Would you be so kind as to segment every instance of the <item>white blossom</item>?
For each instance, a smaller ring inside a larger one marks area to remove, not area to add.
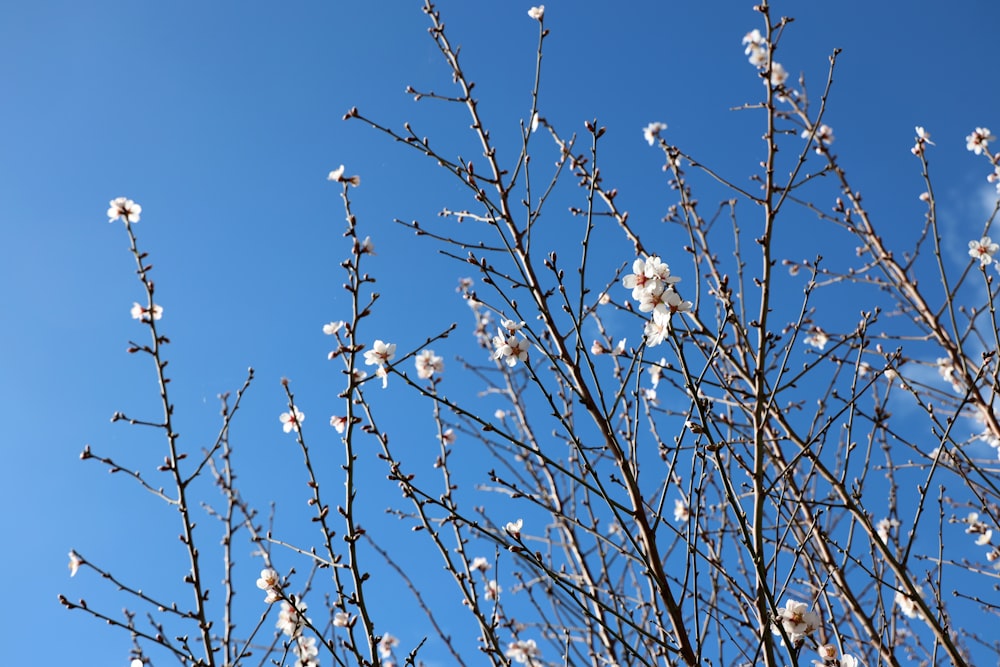
[[[497,600],[502,590],[496,580],[491,580],[486,584],[484,595],[487,600]]]
[[[385,344],[381,339],[376,339],[373,344],[372,349],[368,350],[364,353],[365,365],[375,365],[381,368],[395,357],[396,344]]]
[[[896,519],[883,518],[876,523],[876,532],[880,540],[885,544],[889,544],[890,529],[900,527],[900,521]]]
[[[494,353],[491,357],[495,360],[502,360],[507,366],[512,367],[516,365],[518,361],[527,361],[527,353],[530,345],[526,338],[520,338],[515,335],[505,335],[504,329],[498,329],[498,335],[493,338]]]
[[[901,591],[897,591],[894,597],[895,604],[899,607],[901,612],[909,618],[918,619],[923,619],[924,615],[917,603],[913,598]],[[922,596],[922,587],[916,584],[915,588],[918,595]]]
[[[530,18],[537,20],[541,22],[543,20],[545,9],[545,5],[540,5],[531,7],[527,12]]]
[[[444,365],[442,357],[438,356],[431,350],[423,350],[415,357],[415,365],[419,379],[430,379],[434,374],[443,372]]]
[[[673,516],[675,522],[687,522],[690,516],[690,510],[688,504],[682,499],[674,499],[674,507]]]
[[[155,304],[150,307],[145,307],[136,302],[135,301],[130,311],[131,318],[145,322],[149,322],[151,320],[159,320],[162,318],[163,308],[160,306]]]
[[[300,601],[296,601],[294,607],[289,601],[282,601],[276,626],[285,636],[294,637],[299,636],[306,622],[303,615],[307,608],[306,602]]]
[[[399,639],[389,633],[385,633],[382,637],[378,645],[379,653],[382,658],[387,658],[391,657],[393,649],[399,644]]]
[[[654,145],[659,137],[659,133],[667,129],[667,124],[660,122],[650,122],[643,130],[643,136],[644,138],[650,146]]]
[[[110,201],[110,206],[107,213],[110,223],[122,218],[127,223],[139,222],[142,207],[131,200],[124,197],[119,197]]]
[[[323,333],[327,335],[334,335],[346,324],[342,319],[338,321],[333,321],[323,326]]]
[[[330,423],[336,430],[339,433],[344,433],[347,425],[348,419],[346,416],[331,416]]]
[[[360,183],[360,176],[355,175],[346,177],[344,175],[345,168],[344,165],[340,165],[339,167],[328,174],[327,180],[335,182],[345,182],[350,184],[356,188]]]
[[[993,242],[989,236],[983,236],[979,241],[974,240],[969,242],[969,247],[968,254],[973,258],[979,260],[981,266],[985,266],[991,263],[996,252],[1000,249],[1000,245]]]
[[[353,620],[352,616],[346,612],[341,611],[335,613],[333,619],[332,623],[334,627],[349,627]]]
[[[807,604],[788,599],[784,607],[779,608],[776,620],[787,634],[793,645],[798,645],[808,635],[812,634],[820,625],[820,619],[818,614],[810,610]],[[776,626],[772,631],[776,634],[782,634]]]
[[[489,561],[484,557],[475,557],[469,567],[471,571],[481,571],[485,572],[491,568]]]
[[[509,643],[505,655],[518,663],[526,663],[532,658],[538,657],[541,654],[534,639],[527,640],[519,640]]]
[[[279,417],[279,419],[283,426],[283,430],[286,434],[294,430],[299,433],[301,423],[304,421],[305,415],[300,411],[296,407],[292,406],[289,412],[282,413]]]
[[[973,132],[966,137],[967,145],[967,150],[971,151],[978,155],[982,154],[984,150],[988,150],[988,142],[997,139],[991,133],[988,128],[978,127]]]
[[[520,518],[515,521],[509,522],[505,525],[505,529],[507,533],[508,533],[516,539],[520,539],[520,532],[523,526],[523,519]]]
[[[821,328],[814,326],[810,331],[810,333],[803,339],[805,343],[818,349],[823,350],[829,341],[829,337]]]
[[[77,574],[79,568],[83,561],[76,552],[71,550],[68,555],[69,557],[69,562],[68,567],[70,571],[70,576],[73,577]]]

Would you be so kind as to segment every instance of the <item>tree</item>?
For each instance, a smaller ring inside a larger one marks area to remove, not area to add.
[[[63,597],[66,604],[131,632],[137,661],[171,654],[183,664],[410,664],[432,650],[460,664],[809,664],[897,664],[910,658],[972,664],[994,658],[996,647],[963,620],[999,607],[979,591],[996,575],[997,467],[1000,427],[993,404],[997,384],[993,213],[972,240],[960,271],[944,249],[928,158],[931,135],[917,127],[912,152],[926,185],[923,228],[891,243],[834,150],[835,135],[825,121],[839,52],[832,52],[823,92],[815,98],[775,58],[789,20],[775,17],[767,3],[757,7],[762,26],[743,37],[749,75],[761,78],[761,99],[744,105],[763,129],[762,159],[745,186],[722,166],[706,165],[659,121],[644,128],[646,141],[661,152],[671,198],[662,226],[633,221],[602,172],[602,125],[590,120],[579,137],[543,115],[542,56],[548,32],[543,7],[529,11],[539,30],[532,104],[513,147],[494,139],[438,9],[426,2],[430,31],[455,87],[446,93],[407,89],[417,100],[465,112],[477,147],[456,157],[407,124],[398,130],[355,108],[345,116],[422,155],[458,184],[466,200],[445,206],[437,223],[397,221],[446,261],[464,266],[458,290],[473,318],[472,344],[452,343],[460,324],[372,325],[382,299],[367,267],[375,248],[353,208],[362,179],[340,166],[328,176],[342,191],[350,253],[343,263],[350,310],[326,326],[343,379],[330,425],[344,449],[336,466],[308,430],[289,380],[280,424],[298,446],[310,495],[312,539],[286,539],[274,509],[268,520],[237,483],[230,431],[254,373],[234,396],[222,395],[222,428],[203,453],[179,449],[158,303],[147,257],[134,233],[142,209],[126,198],[112,200],[109,218],[123,221],[146,297],[132,309],[151,337],[128,351],[153,360],[163,417],[114,419],[162,431],[168,452],[158,470],[172,481],[163,491],[151,473],[86,448],[82,456],[128,476],[179,512],[189,601],[159,599],[74,551],[71,562],[99,573],[149,611],[148,622],[129,611],[122,618]],[[363,527],[364,503],[381,498],[358,471],[376,458],[399,494],[391,513],[438,555],[447,575],[448,598],[385,543],[396,538]],[[398,447],[380,391],[389,387],[424,398],[438,436],[435,454]],[[423,617],[425,641],[406,647],[383,627],[371,590],[396,573]],[[259,602],[233,596],[250,585],[233,569],[240,540],[249,540],[260,558]],[[804,260],[782,259],[805,213],[829,253]],[[996,181],[1000,166],[988,128],[975,128],[966,141]],[[455,461],[465,455],[491,461],[486,479],[464,479]],[[221,550],[194,525],[199,501],[222,531]],[[452,373],[472,379],[482,396],[448,387]],[[208,570],[223,573],[224,600],[209,596]],[[663,244],[664,227],[685,238],[683,249]],[[222,496],[202,501],[206,476]],[[969,420],[980,422],[973,437],[964,436]],[[720,202],[705,214],[703,199]]]

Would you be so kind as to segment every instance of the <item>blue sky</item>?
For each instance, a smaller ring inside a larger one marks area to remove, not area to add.
[[[128,339],[146,334],[127,315],[141,295],[123,232],[103,217],[109,199],[124,195],[142,204],[139,241],[151,255],[171,346],[172,386],[187,447],[208,443],[217,427],[217,393],[237,389],[251,364],[258,374],[240,423],[247,482],[267,500],[290,492],[296,456],[273,456],[272,449],[291,446],[276,420],[284,405],[279,377],[291,377],[310,426],[323,427],[336,374],[327,363],[322,323],[342,317],[343,214],[338,191],[324,176],[341,162],[364,179],[354,194],[355,211],[380,253],[372,261],[385,296],[378,322],[407,348],[450,321],[470,324],[453,287],[466,270],[424,251],[393,218],[431,220],[456,190],[416,155],[341,115],[352,106],[394,128],[405,120],[455,152],[476,153],[466,118],[404,94],[405,86],[446,91],[450,83],[417,2],[171,3],[39,1],[7,4],[0,12],[0,134],[0,236],[0,442],[5,458],[2,489],[7,538],[0,562],[9,576],[5,627],[20,626],[3,649],[7,664],[26,664],[56,635],[82,665],[127,665],[128,637],[57,605],[57,593],[122,606],[92,577],[68,578],[66,552],[71,548],[136,576],[162,567],[161,554],[175,548],[175,529],[147,530],[174,516],[125,482],[77,459],[84,445],[126,458],[158,443],[152,435],[108,422],[113,411],[137,413],[156,407],[149,365],[124,353]],[[826,120],[836,131],[835,147],[871,207],[901,231],[922,221],[920,169],[909,152],[915,124],[927,127],[937,145],[932,154],[943,217],[959,255],[983,225],[984,165],[965,150],[964,138],[975,126],[997,126],[1000,95],[992,73],[1000,4],[970,1],[954,12],[934,3],[847,3],[777,3],[775,13],[796,16],[776,57],[819,94],[833,47],[843,49]],[[759,23],[751,2],[632,3],[626,10],[591,1],[549,0],[541,114],[567,132],[593,117],[609,128],[603,149],[605,178],[617,185],[632,215],[657,220],[671,199],[662,182],[661,155],[643,142],[640,129],[652,119],[668,122],[671,141],[739,178],[754,168],[761,131],[753,114],[730,109],[758,98],[762,87],[743,55],[740,38]],[[528,110],[538,24],[526,17],[527,4],[442,2],[441,8],[496,135],[511,142]],[[399,407],[400,429],[412,408]],[[243,558],[247,576],[259,569]]]

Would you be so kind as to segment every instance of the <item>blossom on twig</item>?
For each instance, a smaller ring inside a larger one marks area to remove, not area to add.
[[[140,220],[141,206],[133,201],[124,197],[119,197],[110,201],[110,206],[107,213],[110,223],[120,219],[124,220],[126,223],[137,222]]]

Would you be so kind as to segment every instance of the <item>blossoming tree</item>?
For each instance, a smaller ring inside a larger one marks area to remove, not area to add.
[[[223,426],[204,452],[179,449],[165,355],[170,311],[160,305],[134,230],[156,215],[124,197],[113,200],[107,216],[127,233],[146,298],[130,311],[150,335],[128,351],[152,359],[163,412],[160,419],[114,418],[161,430],[168,487],[87,447],[82,457],[121,472],[177,510],[187,562],[186,599],[159,599],[74,550],[70,569],[95,571],[114,584],[149,616],[118,615],[63,597],[62,602],[131,633],[134,664],[416,665],[429,654],[460,664],[592,665],[739,664],[898,665],[911,659],[969,665],[998,660],[995,642],[961,620],[1000,611],[992,590],[1000,549],[992,540],[1000,509],[997,333],[992,215],[975,234],[960,274],[945,259],[932,185],[930,133],[916,127],[912,157],[926,184],[924,223],[899,247],[892,247],[836,153],[834,130],[824,122],[838,53],[831,54],[828,80],[818,100],[774,56],[788,19],[775,19],[766,1],[757,8],[762,25],[742,38],[749,76],[761,79],[760,96],[745,107],[757,113],[763,136],[760,164],[745,187],[724,169],[706,165],[659,120],[641,130],[662,157],[672,199],[663,218],[684,246],[666,245],[662,229],[631,219],[597,159],[605,129],[592,121],[580,137],[545,119],[540,103],[543,46],[549,33],[543,6],[527,12],[538,27],[537,74],[517,146],[495,142],[437,8],[425,2],[430,32],[456,88],[446,95],[409,89],[415,98],[461,108],[469,119],[477,154],[451,157],[407,126],[397,130],[354,108],[345,117],[418,152],[464,189],[469,200],[445,205],[438,223],[399,222],[461,269],[459,315],[472,321],[472,336],[461,344],[455,323],[373,329],[380,298],[366,266],[376,247],[351,209],[362,180],[339,167],[328,175],[343,197],[349,253],[343,264],[350,304],[322,329],[334,343],[328,361],[343,370],[332,415],[310,431],[288,380],[276,423],[297,444],[310,497],[311,540],[285,538],[280,521],[261,519],[263,501],[244,496],[236,482],[237,453],[229,431],[254,372],[234,397],[223,398]],[[445,572],[450,595],[441,595],[360,522],[371,494],[357,471],[374,460],[399,490],[391,512],[433,552]],[[396,447],[382,390],[420,397],[438,436],[432,449]],[[380,622],[372,591],[396,575],[404,582],[424,640],[407,646]],[[794,261],[781,255],[803,213],[835,252],[849,238],[854,252]],[[988,128],[975,128],[966,146],[1000,184],[1000,160]],[[455,462],[459,448],[491,463],[488,475],[466,480]],[[235,545],[243,539],[256,551],[258,579],[233,568]],[[195,525],[200,501],[222,530],[222,546]],[[205,571],[222,567],[225,594],[210,598]],[[198,496],[195,479],[213,478],[222,500]],[[467,376],[481,394],[450,388],[455,374]],[[330,441],[341,454],[338,466],[320,462]],[[576,199],[568,215],[551,209],[562,198]],[[705,196],[722,202],[713,213],[704,213]],[[967,537],[948,541],[952,523]]]

